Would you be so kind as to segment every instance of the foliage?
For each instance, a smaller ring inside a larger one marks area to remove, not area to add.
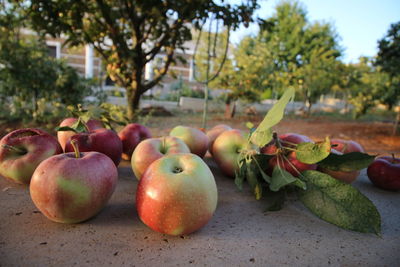
[[[170,65],[178,60],[175,50],[184,50],[185,42],[192,39],[191,32],[192,27],[199,27],[203,21],[210,17],[214,17],[235,29],[242,24],[248,25],[252,20],[251,15],[258,6],[256,0],[251,0],[239,5],[231,5],[223,2],[198,0],[192,1],[150,1],[146,0],[134,1],[113,1],[109,0],[87,1],[60,0],[56,1],[38,0],[26,1],[27,11],[33,28],[41,32],[56,36],[63,34],[68,38],[67,43],[72,46],[90,43],[104,60],[107,67],[107,72],[117,85],[126,89],[128,104],[128,117],[133,120],[135,111],[139,106],[140,96],[160,82],[163,77],[167,72]],[[143,79],[146,64],[152,62],[159,53],[166,55],[162,63],[155,71],[155,76],[149,80]]]
[[[280,141],[277,134],[273,132],[272,127],[282,119],[285,107],[294,94],[293,89],[285,91],[282,98],[276,103],[256,129],[252,128],[248,142],[253,144],[257,147],[261,147],[268,143],[272,140],[277,148],[276,153],[272,155],[260,154],[255,150],[241,151],[238,161],[239,169],[236,173],[235,182],[239,189],[243,189],[243,182],[247,181],[257,200],[264,199],[269,202],[268,210],[272,211],[282,209],[286,194],[294,190],[300,200],[309,210],[322,219],[345,229],[361,232],[379,234],[381,230],[381,221],[379,212],[371,201],[359,191],[350,185],[335,179],[329,175],[315,170],[297,171],[299,176],[295,177],[284,168],[285,163],[290,162],[287,156],[287,151],[296,153],[297,161],[308,164],[317,164],[325,168],[338,171],[349,171],[360,170],[367,167],[376,157],[359,152],[355,152],[343,155],[336,155],[331,153],[331,144],[329,138],[317,143],[311,143],[289,144],[288,148]],[[270,176],[266,174],[265,168],[273,157],[278,157],[277,163]]]
[[[7,8],[3,7],[0,18],[0,92],[3,109],[10,109],[9,118],[20,118],[42,120],[49,114],[47,111],[52,105],[56,109],[61,102],[66,105],[71,104],[76,104],[82,102],[84,97],[92,93],[90,83],[78,75],[75,69],[69,66],[64,62],[51,57],[46,46],[35,36],[22,35],[20,31],[23,26],[23,17],[21,16],[17,7],[13,7]]]

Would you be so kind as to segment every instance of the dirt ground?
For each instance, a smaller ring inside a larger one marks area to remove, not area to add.
[[[376,206],[382,217],[382,234],[378,236],[344,230],[321,220],[311,213],[297,200],[290,198],[280,212],[264,212],[265,203],[254,199],[247,186],[240,193],[231,179],[224,176],[210,157],[204,159],[214,174],[218,189],[218,206],[213,218],[204,228],[190,235],[174,237],[163,235],[149,229],[140,221],[135,208],[135,191],[138,183],[127,161],[122,162],[119,167],[119,179],[116,190],[106,207],[95,217],[83,223],[77,224],[62,224],[51,222],[40,213],[30,199],[29,187],[15,184],[0,177],[0,266],[219,266],[398,266],[400,259],[400,197],[399,192],[391,192],[378,189],[370,183],[364,170],[353,185],[371,200]],[[317,140],[327,136],[358,140],[368,152],[376,154],[400,153],[400,136],[391,137],[391,123],[367,123],[336,121],[315,118],[311,119],[294,119],[290,118],[281,122],[275,129],[278,133],[295,132],[307,135]],[[155,136],[166,135],[170,129],[179,124],[197,127],[201,126],[200,116],[183,115],[171,117],[153,117],[147,124]],[[225,123],[237,128],[245,129],[245,121],[259,122],[262,118],[242,117],[227,121],[214,115],[209,121],[208,127],[221,123]],[[8,126],[2,125],[2,135]]]

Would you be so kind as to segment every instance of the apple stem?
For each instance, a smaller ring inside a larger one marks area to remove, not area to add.
[[[279,140],[278,135],[276,132],[273,132],[273,139],[275,143],[278,148],[278,149],[282,149],[282,146]]]
[[[395,155],[396,154],[392,153],[391,152],[393,163],[397,162],[395,161],[396,157],[395,159]]]
[[[2,148],[3,147],[6,149],[14,151],[20,154],[25,154],[28,152],[24,149],[18,148],[14,146],[11,146],[6,144],[2,144]]]
[[[71,144],[74,150],[75,156],[75,158],[80,158],[80,153],[79,148],[77,144],[77,141],[73,139],[72,141],[71,139]]]

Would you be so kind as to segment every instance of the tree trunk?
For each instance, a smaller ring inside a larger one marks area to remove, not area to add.
[[[127,96],[127,116],[130,122],[135,122],[137,119],[137,111],[139,110],[140,100],[141,94],[139,93],[140,91],[138,87],[137,88],[129,87],[130,88],[126,88]]]

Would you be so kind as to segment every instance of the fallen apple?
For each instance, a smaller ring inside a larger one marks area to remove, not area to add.
[[[73,152],[74,149],[71,143],[74,139],[76,142],[80,152],[85,152],[96,151],[104,154],[111,158],[117,167],[121,160],[122,150],[122,143],[117,134],[112,130],[102,128],[87,132],[77,133],[70,138],[65,147],[65,152]]]
[[[278,136],[278,138],[282,148],[289,148],[287,149],[293,148],[298,144],[306,142],[313,142],[310,138],[304,135],[299,134],[295,133],[285,133],[287,134],[282,134]],[[266,154],[269,155],[273,155],[277,154],[277,149],[276,142],[277,141],[273,140],[272,141],[260,149],[260,153]]]
[[[145,140],[138,144],[132,155],[131,162],[132,169],[137,179],[140,179],[143,174],[150,165],[154,161],[166,155],[180,153],[190,153],[190,150],[184,142],[180,139],[176,137],[170,136],[165,137],[155,138],[150,138]]]
[[[377,158],[371,163],[367,169],[367,174],[370,181],[376,186],[383,189],[387,190],[391,190],[395,191],[400,190],[400,158],[391,157],[387,156],[383,156],[378,158]]]
[[[314,164],[309,164],[303,163],[298,160],[296,156],[296,152],[292,151],[285,155],[280,154],[273,157],[269,160],[269,165],[267,169],[267,174],[271,176],[274,168],[277,166],[285,170],[295,177],[298,177],[302,171],[311,170],[316,170],[318,165]]]
[[[332,139],[331,142],[332,147],[331,152],[332,153],[340,155],[352,152],[359,152],[364,153],[365,151],[363,147],[358,143],[356,141],[350,140],[336,139]],[[360,171],[352,171],[348,172],[342,171],[335,171],[319,167],[318,170],[327,174],[336,179],[349,184],[353,182],[357,179],[360,174]]]
[[[182,139],[189,148],[191,152],[192,153],[197,155],[200,157],[204,157],[208,149],[208,143],[209,141],[207,135],[202,131],[198,129],[192,127],[182,126],[176,126],[171,130],[169,135],[172,136]]]
[[[71,136],[75,135],[76,133],[72,131],[58,131],[57,134],[57,138],[63,150],[65,151],[65,146]],[[92,131],[96,129],[102,128],[104,127],[102,122],[98,120],[92,119],[91,119],[87,121],[86,125],[88,129],[86,130],[88,131]],[[59,127],[71,126],[77,122],[79,118],[74,118],[70,117],[65,119],[60,123]]]
[[[233,177],[235,176],[235,171],[238,171],[239,168],[238,161],[240,153],[244,150],[250,150],[251,148],[243,132],[237,129],[234,129],[225,131],[218,136],[214,142],[212,149],[212,154],[215,161],[223,173],[228,176]]]
[[[214,177],[208,166],[201,158],[193,154],[188,153],[184,154],[173,154],[165,156],[153,162],[143,175],[138,184],[136,195],[136,205],[138,214],[143,223],[155,231],[170,235],[178,235],[189,234],[202,228],[212,217],[217,205],[217,189]]]
[[[38,166],[33,175],[30,186],[30,194],[33,202],[38,209],[49,219],[56,222],[65,223],[76,223],[84,221],[94,216],[105,206],[112,195],[115,189],[118,177],[117,168],[110,158],[101,153],[95,152],[86,152],[80,153],[77,149],[74,153],[67,153],[53,156],[45,160]]]
[[[222,132],[233,129],[229,126],[224,124],[218,124],[206,132],[207,137],[208,135],[209,141],[208,151],[212,154],[212,147],[215,140]]]
[[[1,175],[15,182],[23,184],[29,184],[33,173],[37,166],[44,160],[52,156],[63,152],[60,145],[55,137],[40,129],[28,128],[12,131],[0,140],[0,175]]]
[[[148,138],[151,138],[151,134],[149,129],[145,126],[137,123],[133,123],[126,125],[118,134],[118,135],[122,142],[123,148],[122,158],[125,160],[130,160],[133,152],[138,144],[142,141]]]

